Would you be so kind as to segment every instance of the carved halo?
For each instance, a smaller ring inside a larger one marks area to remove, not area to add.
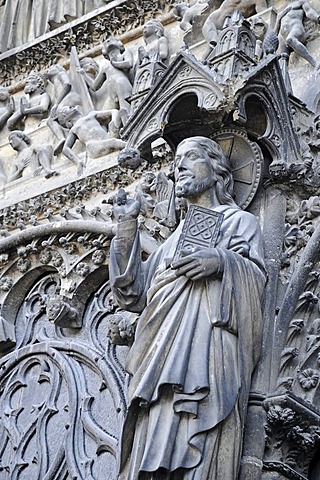
[[[249,140],[245,132],[239,129],[233,128],[224,128],[213,134],[212,137],[221,147],[231,162],[231,167],[234,179],[235,201],[241,208],[245,209],[250,203],[254,197],[258,188],[260,182],[261,176],[263,157],[261,150],[257,144]]]

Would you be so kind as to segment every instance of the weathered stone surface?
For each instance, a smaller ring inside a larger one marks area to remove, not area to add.
[[[319,102],[318,67],[319,57],[318,2],[292,1],[286,8],[282,2],[206,2],[136,1],[116,0],[108,3],[80,2],[90,12],[76,19],[83,11],[68,16],[72,1],[54,3],[66,16],[51,24],[51,32],[36,31],[42,36],[0,55],[0,76],[5,87],[0,90],[0,318],[1,385],[0,396],[1,478],[78,479],[92,480],[109,479],[242,480],[319,480],[319,458],[319,344]],[[220,162],[225,156],[233,174],[234,197],[230,198],[230,174],[222,175],[227,184],[220,185],[209,166],[206,146],[215,144]],[[0,7],[0,18],[8,18],[9,0]],[[37,17],[43,20],[50,1],[42,3]],[[208,208],[224,212],[220,225]],[[133,234],[140,238],[140,247],[129,239]],[[21,34],[26,16],[16,23]],[[258,331],[258,312],[262,314],[262,331]],[[12,4],[24,8],[24,0],[13,0]],[[148,289],[148,303],[139,296]],[[208,382],[201,382],[209,367]]]

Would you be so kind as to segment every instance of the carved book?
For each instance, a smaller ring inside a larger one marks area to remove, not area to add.
[[[188,210],[182,232],[180,236],[173,260],[174,261],[178,260],[181,256],[181,252],[190,250],[190,254],[195,247],[210,248],[215,247],[224,215],[222,213],[216,212],[206,208],[195,205],[191,205]]]

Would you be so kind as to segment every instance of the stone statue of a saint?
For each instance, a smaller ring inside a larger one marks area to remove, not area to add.
[[[112,243],[110,258],[110,279],[115,300],[122,309],[141,313],[134,341],[128,356],[127,370],[132,377],[129,389],[129,406],[122,433],[120,475],[121,480],[177,479],[182,480],[237,480],[244,422],[252,372],[259,356],[261,336],[261,299],[265,281],[262,240],[258,221],[253,215],[240,209],[233,200],[233,180],[226,157],[217,143],[205,137],[191,137],[178,144],[175,159],[176,195],[187,200],[190,209],[195,211],[195,216],[187,217],[172,235],[145,262],[141,261],[140,244],[136,221],[141,207],[138,201],[130,199],[114,206],[114,214],[118,219],[116,235]],[[216,217],[221,221],[214,246],[196,244],[200,237],[204,240],[203,232],[210,233]],[[191,227],[188,231],[190,243],[178,249],[188,221]]]

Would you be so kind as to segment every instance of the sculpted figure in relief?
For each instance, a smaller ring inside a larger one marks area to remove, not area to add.
[[[7,123],[8,128],[12,130],[20,126],[23,128],[25,119],[29,116],[35,116],[39,119],[42,119],[48,115],[50,103],[50,97],[46,90],[44,80],[42,75],[36,71],[32,71],[27,78],[24,90],[24,92],[29,98],[23,96],[20,100],[20,104],[16,111],[9,119]]]
[[[78,311],[73,307],[72,307],[67,299],[59,295],[55,295],[47,299],[46,312],[49,321],[59,327],[76,328],[81,326]]]
[[[119,127],[125,124],[131,112],[131,107],[128,99],[132,93],[132,84],[130,78],[130,71],[133,65],[133,60],[130,51],[125,50],[123,43],[119,40],[115,38],[110,38],[102,44],[102,53],[106,60],[102,66],[99,73],[94,80],[85,75],[85,79],[90,89],[94,92],[98,91],[106,81],[107,95],[107,99],[104,105],[104,109],[115,109],[119,110],[117,121]]]
[[[14,111],[15,107],[13,98],[6,87],[0,87],[0,130],[2,130],[7,124],[8,119],[10,118]]]
[[[319,68],[320,64],[315,60],[303,43],[305,40],[305,30],[303,22],[306,18],[314,21],[320,24],[320,14],[311,7],[310,3],[306,0],[294,0],[289,2],[288,6],[281,11],[278,15],[275,30],[278,35],[279,32],[280,48],[281,53],[289,53],[293,51],[306,60],[315,68]]]
[[[158,478],[180,480],[236,480],[238,475],[243,429],[252,373],[259,356],[261,336],[261,299],[265,282],[262,240],[258,221],[253,215],[240,209],[233,200],[233,180],[227,160],[219,145],[204,136],[184,139],[177,147],[175,159],[176,194],[187,201],[190,209],[196,216],[187,217],[173,234],[145,262],[141,261],[140,241],[137,220],[140,210],[140,202],[128,199],[114,206],[114,215],[118,219],[116,235],[112,242],[110,256],[110,280],[115,300],[122,309],[140,313],[134,341],[128,356],[127,370],[132,377],[129,387],[129,407],[122,434],[120,473],[120,480],[149,480]],[[197,230],[197,219],[201,212],[211,225],[211,218],[220,218],[215,244],[196,244],[201,236],[201,225]],[[192,240],[180,249],[186,231]]]
[[[147,63],[148,61],[155,62],[161,62],[166,63],[169,57],[169,43],[167,38],[164,33],[164,28],[160,21],[156,19],[152,19],[145,24],[143,28],[143,35],[145,46],[139,47],[138,52],[138,58],[139,64]]]
[[[219,8],[213,11],[208,17],[203,26],[202,32],[206,41],[212,46],[216,46],[218,31],[222,30],[225,21],[227,17],[232,15],[235,11],[239,11],[246,19],[250,16],[263,11],[268,8],[266,0],[224,0]]]
[[[183,31],[187,31],[191,29],[194,21],[196,17],[200,15],[208,5],[208,0],[198,0],[195,4],[191,5],[186,2],[180,2],[175,5],[173,12],[175,16],[178,20],[181,20],[180,27]]]
[[[117,110],[93,111],[85,116],[81,113],[77,107],[66,107],[60,110],[57,119],[61,125],[69,128],[69,133],[64,144],[63,153],[67,158],[77,165],[77,171],[78,175],[82,174],[85,163],[72,149],[77,140],[81,141],[85,145],[87,154],[91,158],[97,158],[116,150],[120,150],[125,147],[125,142],[118,138],[114,137],[112,132],[114,123],[117,116]]]
[[[58,155],[62,150],[67,133],[61,126],[57,120],[56,117],[60,109],[66,106],[72,106],[81,105],[81,97],[74,89],[69,76],[65,68],[58,64],[50,66],[46,74],[47,78],[53,86],[53,103],[47,123],[47,124],[59,142],[54,149],[54,154]]]
[[[95,60],[91,57],[84,57],[84,58],[80,60],[80,66],[83,72],[81,72],[83,76],[87,86],[89,93],[90,96],[95,107],[98,109],[97,106],[99,100],[98,95],[98,94],[88,87],[89,83],[92,84],[96,78],[99,73],[99,66]]]
[[[53,150],[51,145],[35,146],[31,146],[31,138],[22,131],[17,130],[10,133],[9,138],[9,142],[12,148],[17,152],[17,156],[13,161],[11,172],[8,177],[8,183],[23,176],[29,175],[38,176],[43,170],[47,179],[48,178],[53,175],[57,175],[57,172],[51,168],[51,163],[53,159]]]

